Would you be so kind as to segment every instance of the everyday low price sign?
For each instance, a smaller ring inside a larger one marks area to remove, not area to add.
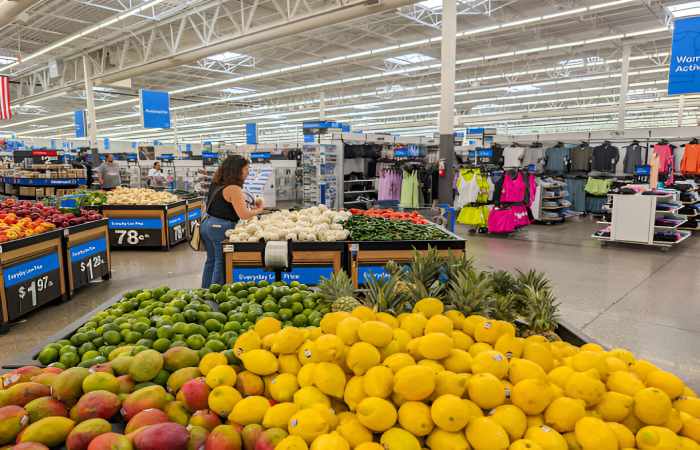
[[[107,255],[107,242],[105,238],[99,238],[71,247],[69,252],[72,276],[72,288],[76,289],[86,285],[92,281],[103,277],[108,274],[109,270]]]
[[[13,320],[30,311],[61,296],[60,283],[59,255],[55,252],[28,261],[9,266],[3,270],[3,277],[5,293],[7,301],[9,319]]]
[[[185,239],[186,233],[186,222],[185,213],[181,213],[168,218],[168,227],[169,241],[171,245],[181,242]]]
[[[156,218],[113,218],[109,220],[109,227],[110,245],[113,247],[124,247],[128,248],[141,246],[144,247],[162,246],[162,223],[160,219]]]
[[[193,233],[195,224],[199,223],[202,215],[202,211],[201,208],[195,208],[197,209],[188,210],[187,214],[187,218],[189,225],[189,231],[190,235]]]
[[[691,17],[675,20],[672,45],[672,55],[669,74],[668,91],[668,95],[676,95],[694,93],[700,92],[700,17]]]

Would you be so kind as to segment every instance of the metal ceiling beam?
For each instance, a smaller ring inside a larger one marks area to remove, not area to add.
[[[36,0],[0,0],[0,29],[11,23],[24,11],[38,1]]]

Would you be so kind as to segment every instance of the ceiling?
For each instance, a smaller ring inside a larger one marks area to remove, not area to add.
[[[85,108],[83,60],[96,84],[95,98],[99,137],[129,141],[196,142],[207,141],[245,142],[245,122],[257,121],[262,142],[287,142],[301,139],[301,121],[319,119],[323,103],[326,118],[349,122],[355,130],[431,136],[436,132],[440,98],[440,2],[432,0],[411,5],[409,0],[384,0],[374,7],[350,0],[167,0],[36,0],[15,22],[0,29],[0,74],[11,74],[13,85],[14,119],[0,123],[0,132],[24,137],[69,139],[74,135],[72,111]],[[668,8],[688,1],[630,0],[462,0],[458,5],[456,112],[459,124],[497,127],[500,135],[616,129],[624,47],[630,47],[629,90],[626,105],[627,128],[678,126],[679,98],[665,95],[671,39]],[[144,130],[140,125],[137,96],[140,88],[169,90],[176,124],[172,130]],[[700,98],[686,95],[681,125],[697,126]]]

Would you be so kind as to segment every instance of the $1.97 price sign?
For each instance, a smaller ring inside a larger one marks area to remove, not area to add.
[[[169,243],[172,245],[181,242],[185,239],[186,235],[186,222],[185,213],[178,214],[168,217],[168,227]]]
[[[115,247],[129,248],[132,247],[161,247],[162,224],[161,219],[155,218],[111,218],[109,221],[109,226],[110,246]]]
[[[9,318],[12,320],[61,296],[60,284],[59,257],[58,253],[54,252],[28,261],[15,264],[3,269],[4,287],[8,305]]]
[[[69,249],[70,253],[70,260],[72,276],[72,288],[76,289],[85,285],[92,281],[105,276],[109,273],[109,266],[107,258],[107,242],[105,238],[99,238],[74,246]]]

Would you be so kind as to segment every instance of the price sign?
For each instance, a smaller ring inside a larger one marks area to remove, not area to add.
[[[124,247],[128,248],[139,247],[158,247],[162,246],[162,223],[160,219],[156,218],[113,218],[109,220],[109,227],[110,245],[113,247]]]
[[[324,277],[328,279],[333,275],[334,270],[333,266],[300,266],[292,268],[291,272],[281,272],[282,281],[289,283],[293,281],[297,281],[303,284],[314,286],[319,285],[321,281],[321,277]]]
[[[186,224],[185,213],[181,213],[168,218],[168,229],[169,241],[171,245],[181,242],[185,239],[186,228]]]
[[[5,294],[7,299],[9,320],[12,320],[32,310],[61,296],[60,283],[59,256],[56,252],[4,268],[3,274]]]
[[[233,282],[246,282],[253,281],[257,282],[262,281],[275,282],[275,273],[267,271],[262,268],[242,267],[234,267],[232,274],[233,278]]]
[[[194,230],[195,224],[200,223],[201,215],[202,217],[202,212],[201,208],[195,208],[197,209],[189,210],[187,214],[187,218],[189,225],[189,232],[191,236]]]
[[[358,268],[358,284],[362,285],[366,284],[369,279],[374,278],[376,279],[389,277],[389,274],[384,265],[360,265]],[[406,265],[402,265],[403,270],[408,270],[409,267]]]
[[[86,285],[90,282],[103,277],[109,273],[109,268],[107,256],[107,242],[105,238],[98,238],[70,248],[70,261],[72,272],[73,290]]]

